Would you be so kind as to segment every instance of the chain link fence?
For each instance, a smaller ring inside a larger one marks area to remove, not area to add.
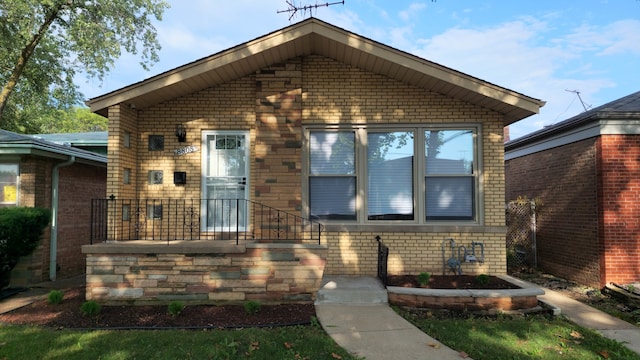
[[[536,247],[536,208],[535,201],[518,199],[518,200],[511,201],[506,204],[506,217],[507,233],[506,237],[507,255],[507,266],[509,272],[525,267],[537,268]]]

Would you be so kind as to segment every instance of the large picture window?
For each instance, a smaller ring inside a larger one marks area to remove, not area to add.
[[[307,132],[308,146],[308,164],[306,171],[308,186],[307,202],[309,215],[315,219],[370,224],[389,222],[399,222],[420,224],[452,221],[477,222],[479,189],[478,140],[479,126],[423,127],[398,127],[389,128],[379,127],[363,127],[351,129],[311,129]]]

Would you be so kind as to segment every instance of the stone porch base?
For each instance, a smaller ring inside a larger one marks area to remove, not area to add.
[[[221,241],[197,241],[165,243],[134,241],[130,242],[106,243],[83,246],[82,250],[86,257],[86,299],[110,305],[125,304],[141,305],[150,304],[167,304],[173,301],[180,301],[186,304],[210,304],[248,301],[252,300],[265,303],[300,302],[312,302],[321,284],[328,251],[326,245],[306,244],[253,243],[239,244]]]

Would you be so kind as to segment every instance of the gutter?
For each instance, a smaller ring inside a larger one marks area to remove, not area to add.
[[[57,243],[58,221],[58,211],[59,189],[59,169],[63,167],[70,166],[76,162],[76,157],[72,154],[67,161],[54,165],[52,172],[52,199],[51,203],[52,213],[51,225],[50,244],[50,256],[49,277],[51,281],[56,281],[57,263]]]

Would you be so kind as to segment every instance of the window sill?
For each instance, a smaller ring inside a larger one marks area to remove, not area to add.
[[[432,225],[420,224],[386,224],[382,225],[372,224],[339,224],[325,223],[325,232],[405,232],[428,233],[489,233],[506,234],[507,226],[487,226],[476,224],[436,224]]]

